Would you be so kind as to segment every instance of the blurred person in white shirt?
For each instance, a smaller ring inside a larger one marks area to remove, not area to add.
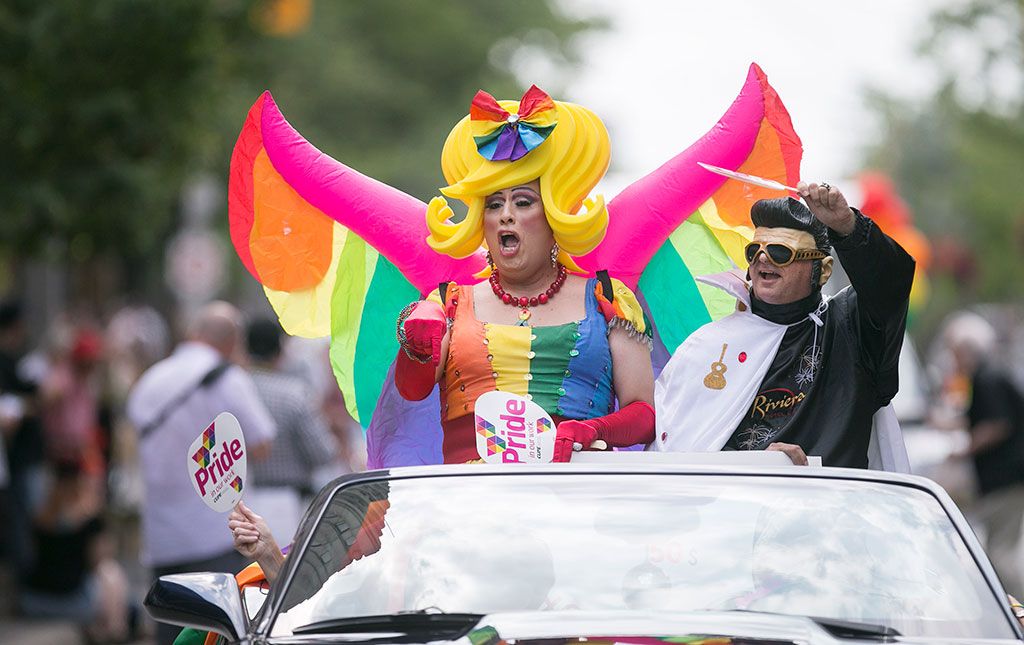
[[[242,330],[241,315],[235,307],[225,302],[216,302],[205,305],[189,328],[187,340],[181,343],[169,357],[157,363],[144,373],[129,394],[126,408],[128,417],[138,433],[141,468],[145,486],[145,494],[142,509],[142,561],[153,569],[154,576],[193,571],[215,571],[235,573],[246,565],[244,558],[234,551],[231,536],[223,533],[223,517],[209,508],[195,492],[184,465],[191,442],[222,412],[231,412],[238,420],[246,442],[249,461],[257,462],[268,457],[276,427],[247,372],[230,361],[240,353]],[[180,628],[160,624],[156,641],[170,644]]]

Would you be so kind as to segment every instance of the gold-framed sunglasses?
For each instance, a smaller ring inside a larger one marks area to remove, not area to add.
[[[767,243],[751,242],[746,246],[744,251],[748,264],[752,264],[759,254],[763,252],[767,260],[775,266],[783,267],[800,260],[814,260],[827,258],[828,254],[816,249],[795,249],[786,244],[775,242]]]

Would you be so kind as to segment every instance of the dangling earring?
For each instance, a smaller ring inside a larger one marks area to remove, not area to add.
[[[494,269],[494,265],[491,253],[489,250],[486,253],[486,261],[488,265],[492,270]]]
[[[556,241],[551,250],[551,261],[552,267],[557,267],[558,263],[559,246]]]

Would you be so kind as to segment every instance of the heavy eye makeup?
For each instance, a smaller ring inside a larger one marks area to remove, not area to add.
[[[514,205],[521,208],[528,208],[537,202],[539,197],[531,191],[522,191],[524,192],[513,193],[512,198]]]
[[[510,198],[514,206],[520,208],[528,208],[534,205],[539,199],[539,195],[527,189],[522,189],[513,192]],[[498,194],[486,198],[484,209],[491,210],[499,209],[505,204],[505,196]]]

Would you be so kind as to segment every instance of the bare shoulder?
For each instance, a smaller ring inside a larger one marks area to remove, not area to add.
[[[585,295],[589,280],[587,277],[576,274],[567,274],[565,282],[562,288],[562,291],[569,294]]]

